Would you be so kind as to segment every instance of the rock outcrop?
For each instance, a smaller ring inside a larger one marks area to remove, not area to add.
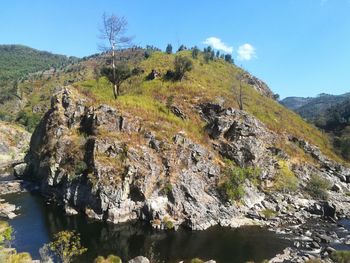
[[[62,202],[67,206],[83,212],[92,218],[103,219],[116,223],[139,218],[150,221],[158,228],[172,228],[182,224],[194,229],[205,229],[215,224],[230,225],[239,210],[235,206],[223,201],[217,187],[220,176],[220,166],[214,153],[191,140],[183,133],[176,134],[171,142],[160,141],[149,131],[143,130],[142,123],[138,118],[119,111],[109,106],[88,107],[87,101],[75,95],[74,90],[64,89],[53,97],[50,111],[45,116],[32,136],[30,151],[27,157],[29,174],[41,182],[41,189],[43,193]],[[132,142],[137,138],[137,143]]]
[[[252,75],[248,73],[246,73],[241,76],[240,80],[245,82],[250,85],[257,91],[261,94],[265,96],[270,98],[275,99],[275,95],[271,90],[266,83]]]
[[[164,229],[177,228],[180,224],[193,229],[205,229],[213,225],[238,226],[242,223],[266,222],[267,218],[263,211],[268,210],[280,215],[279,219],[273,221],[274,226],[283,221],[299,223],[310,216],[314,210],[309,208],[320,205],[325,212],[324,203],[311,199],[301,192],[292,196],[286,192],[266,191],[281,172],[280,161],[284,161],[299,180],[301,190],[314,172],[335,183],[328,207],[334,207],[334,215],[339,216],[350,215],[347,204],[350,200],[344,193],[349,191],[348,169],[329,160],[315,147],[300,139],[276,134],[255,118],[243,111],[230,108],[226,109],[214,104],[202,104],[195,107],[207,124],[206,130],[210,138],[206,146],[192,140],[184,132],[178,132],[171,140],[158,138],[152,130],[146,129],[141,118],[107,105],[99,105],[91,106],[91,102],[80,94],[73,88],[63,88],[53,96],[50,109],[46,114],[32,136],[29,153],[26,158],[27,164],[26,173],[29,178],[40,181],[42,194],[62,203],[69,214],[81,212],[92,218],[118,223],[136,219],[148,220],[156,228]],[[259,169],[260,187],[246,180],[244,184],[245,194],[240,203],[229,202],[219,187],[224,175],[222,158],[226,158],[243,168],[255,167]],[[303,151],[314,160],[314,164],[301,164],[289,162],[290,156],[276,145],[283,140],[294,145]]]
[[[13,164],[20,163],[22,162],[29,147],[30,133],[26,131],[22,128],[13,124],[5,122],[0,122],[0,174],[4,173],[5,170]]]

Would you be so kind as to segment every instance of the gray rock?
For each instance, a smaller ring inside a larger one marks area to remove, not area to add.
[[[128,261],[128,263],[150,263],[149,259],[146,259],[148,258],[141,256],[139,256],[135,258]]]
[[[183,112],[178,106],[172,105],[170,108],[171,112],[178,117],[184,120],[188,118],[187,117],[185,113],[183,113]]]
[[[17,177],[22,177],[25,173],[26,167],[27,169],[27,164],[25,163],[22,163],[18,164],[13,167],[14,171],[14,175]]]

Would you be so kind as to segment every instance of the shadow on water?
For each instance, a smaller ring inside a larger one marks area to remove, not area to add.
[[[198,257],[205,259],[215,259],[219,263],[245,262],[251,260],[258,262],[271,257],[280,252],[288,245],[288,241],[262,228],[256,227],[247,227],[236,229],[232,229],[220,227],[213,227],[205,231],[190,231],[182,229],[176,232],[171,231],[167,232],[153,230],[147,223],[135,222],[116,225],[88,220],[83,216],[66,216],[60,207],[46,204],[39,196],[28,193],[6,195],[6,200],[20,206],[21,215],[9,222],[15,230],[16,239],[13,245],[20,251],[29,251],[35,259],[39,257],[38,250],[45,243],[49,242],[55,232],[68,229],[77,231],[81,236],[82,244],[89,250],[77,262],[92,262],[95,257],[99,255],[107,256],[109,254],[119,255],[125,261],[139,255],[147,256],[153,262],[167,262],[171,263]]]

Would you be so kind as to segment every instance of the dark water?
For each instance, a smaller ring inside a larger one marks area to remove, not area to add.
[[[205,259],[215,259],[219,263],[245,262],[251,260],[258,262],[271,257],[288,246],[290,242],[262,228],[256,227],[247,227],[236,229],[213,227],[205,231],[195,231],[183,230],[166,232],[153,230],[148,224],[138,222],[115,225],[101,222],[91,221],[82,216],[65,216],[59,207],[47,204],[38,196],[26,193],[5,196],[7,200],[22,207],[20,211],[21,215],[9,222],[15,230],[15,241],[13,245],[20,252],[25,251],[30,252],[34,258],[39,258],[38,250],[45,243],[49,242],[55,232],[67,229],[75,230],[81,234],[82,243],[89,251],[76,261],[81,262],[92,262],[97,255],[104,255],[113,254],[118,255],[125,261],[139,255],[147,256],[153,262],[177,262],[198,257]]]

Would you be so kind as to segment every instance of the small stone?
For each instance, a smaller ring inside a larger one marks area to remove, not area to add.
[[[150,263],[149,259],[146,259],[148,258],[141,256],[139,256],[135,258],[128,261],[128,263]]]

